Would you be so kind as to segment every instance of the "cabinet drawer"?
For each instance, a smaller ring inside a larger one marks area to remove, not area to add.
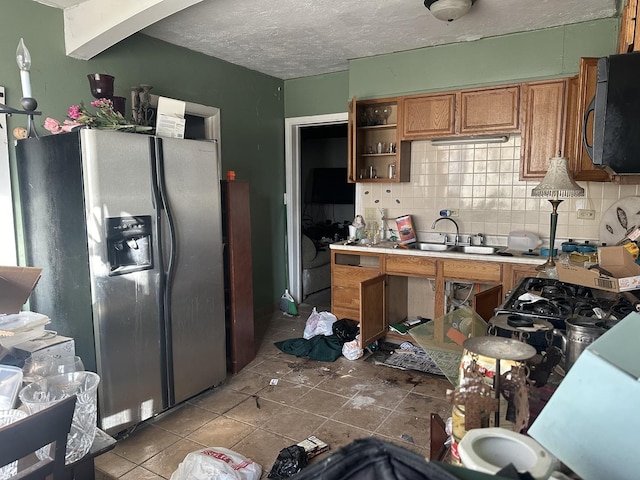
[[[435,277],[436,273],[436,259],[417,256],[393,255],[387,255],[385,264],[386,266],[386,273],[391,274],[400,274],[431,277]]]
[[[334,264],[332,267],[332,285],[346,287],[355,287],[359,288],[361,281],[377,276],[381,273],[379,269],[376,269],[363,267],[343,266]]]
[[[500,283],[501,279],[501,264],[497,262],[467,261],[459,260],[447,260],[443,264],[444,277],[455,279],[477,281],[484,281]]]
[[[359,317],[360,295],[360,287],[350,287],[334,286],[332,289],[332,303],[334,308],[340,308],[354,310],[356,317],[350,317],[356,319]]]

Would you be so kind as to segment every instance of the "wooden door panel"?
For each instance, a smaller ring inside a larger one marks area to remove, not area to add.
[[[403,119],[402,126],[404,139],[431,138],[439,136],[450,135],[455,134],[455,103],[456,93],[440,95],[429,95],[405,98],[403,102]]]
[[[518,131],[519,125],[520,90],[519,86],[497,88],[466,91],[461,92],[459,113],[461,134],[488,133],[495,132],[506,133]]]

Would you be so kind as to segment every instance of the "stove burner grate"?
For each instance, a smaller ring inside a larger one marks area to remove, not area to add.
[[[524,279],[510,292],[502,306],[496,310],[496,314],[501,313],[509,313],[521,315],[537,316],[553,323],[554,327],[564,329],[564,320],[571,317],[596,317],[596,308],[613,318],[620,319],[635,310],[633,305],[623,295],[582,286],[565,283],[555,279],[530,277]],[[526,293],[530,293],[544,298],[533,301],[522,301],[518,298]]]

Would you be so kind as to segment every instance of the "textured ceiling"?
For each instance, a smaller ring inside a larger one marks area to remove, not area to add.
[[[271,0],[205,0],[143,30],[148,35],[276,77],[284,79],[348,70],[348,60],[436,45],[466,41],[510,33],[526,31],[616,16],[616,0],[477,0],[467,15],[453,22],[444,22],[433,17],[420,0]]]
[[[422,0],[205,0],[146,28],[143,33],[177,45],[282,79],[287,79],[348,70],[348,60],[430,46],[475,40],[505,34],[528,31],[616,16],[616,6],[619,0],[477,0],[467,15],[452,22],[437,20],[424,6]],[[35,0],[60,8],[70,8],[86,0]]]

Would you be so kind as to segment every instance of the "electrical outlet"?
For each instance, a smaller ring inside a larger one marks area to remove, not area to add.
[[[450,217],[458,217],[459,215],[459,211],[455,209],[450,209]]]
[[[578,209],[577,212],[577,218],[579,219],[594,220],[595,218],[595,210],[583,209]]]

